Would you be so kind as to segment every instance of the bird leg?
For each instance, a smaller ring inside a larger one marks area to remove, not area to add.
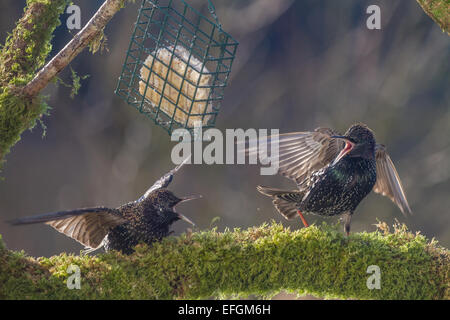
[[[350,228],[352,213],[350,212],[343,214],[342,220],[344,223],[344,230],[346,234],[347,238],[349,236],[350,232]]]
[[[309,227],[309,225],[303,215],[300,210],[297,210],[297,211],[304,226],[305,227]]]

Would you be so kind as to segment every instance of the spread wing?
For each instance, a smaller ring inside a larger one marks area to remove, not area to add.
[[[391,159],[386,151],[385,146],[377,143],[376,148],[376,157],[377,179],[376,183],[373,189],[376,193],[379,193],[390,198],[400,209],[404,215],[411,212],[403,187],[396,169]]]
[[[116,226],[122,224],[127,221],[120,216],[119,210],[102,207],[94,207],[74,210],[44,214],[35,216],[22,218],[11,221],[11,224],[15,225],[39,223],[45,223],[51,226],[60,232],[72,238],[87,247],[92,248],[98,248],[109,231]]]
[[[279,151],[279,160],[272,159],[272,166],[278,164],[279,169],[278,173],[296,182],[300,189],[307,181],[313,172],[319,170],[327,165],[334,160],[344,146],[342,140],[330,138],[335,134],[332,129],[324,128],[318,128],[313,132],[298,132],[283,134],[268,137],[267,150],[271,149],[270,144],[275,143],[278,137]],[[258,152],[256,147],[246,149],[249,154]]]
[[[173,169],[164,175],[159,179],[146,191],[144,195],[137,200],[137,202],[139,202],[144,199],[151,193],[156,190],[162,188],[167,188],[173,179],[174,174],[181,169],[181,167],[189,161],[191,157],[191,155],[189,155],[189,156]]]

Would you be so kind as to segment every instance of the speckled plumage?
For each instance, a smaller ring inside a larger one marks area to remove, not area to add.
[[[352,158],[346,158],[333,165],[317,172],[311,177],[312,182],[310,188],[306,193],[304,198],[299,204],[298,208],[301,212],[329,216],[338,215],[347,212],[353,212],[361,201],[372,189],[376,181],[376,167],[375,160]]]
[[[164,189],[158,189],[150,194],[148,197],[141,202],[134,202],[128,203],[118,208],[121,216],[127,221],[111,229],[104,239],[104,246],[105,250],[117,250],[130,255],[133,251],[133,247],[142,242],[148,244],[160,240],[169,234],[169,227],[176,221],[180,219],[179,215],[173,211],[173,207],[181,200],[168,190]]]
[[[279,173],[293,180],[297,183],[298,190],[283,190],[266,187],[258,186],[258,191],[272,198],[276,208],[286,219],[291,219],[298,213],[306,225],[302,213],[313,214],[324,216],[344,215],[345,231],[349,234],[351,217],[360,202],[373,190],[389,197],[398,205],[403,212],[411,212],[396,170],[382,145],[377,145],[373,133],[366,125],[358,123],[350,127],[344,136],[337,135],[333,130],[326,128],[319,128],[312,132],[300,132],[277,136],[280,145]],[[273,141],[274,137],[270,138],[269,144]]]
[[[376,180],[375,140],[370,131],[358,127],[358,130],[351,130],[345,135],[367,146],[363,154],[356,156],[351,156],[351,152],[335,163],[332,163],[324,168],[313,173],[309,179],[308,188],[298,208],[302,213],[310,213],[327,216],[331,216],[354,211],[363,198],[370,192],[375,184]]]
[[[104,246],[106,250],[117,250],[130,255],[133,251],[133,247],[140,242],[150,244],[155,241],[158,241],[169,235],[169,227],[181,217],[172,209],[181,199],[177,198],[173,193],[165,189],[159,189],[154,191],[146,198],[140,202],[130,202],[118,208],[120,215],[127,221],[115,227],[107,234],[104,240]]]
[[[174,173],[187,161],[185,161],[153,184],[142,197],[135,201],[130,202],[115,209],[103,207],[86,208],[52,213],[18,219],[10,222],[15,225],[37,223],[45,223],[84,245],[88,248],[87,253],[103,246],[107,250],[117,250],[127,254],[132,253],[134,246],[141,242],[150,244],[161,239],[169,234],[169,228],[176,220],[183,219],[190,223],[193,223],[181,214],[176,212],[174,207],[181,202],[197,198],[193,197],[178,198],[170,191],[166,189],[172,180]]]

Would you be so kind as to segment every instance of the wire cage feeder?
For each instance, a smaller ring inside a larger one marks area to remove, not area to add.
[[[234,38],[223,30],[217,18],[213,4],[208,0],[208,10],[212,20],[182,0],[143,0],[140,9],[115,93],[170,133],[177,128],[185,128],[193,131],[194,127],[200,125],[204,128],[214,127],[231,69],[238,43]]]

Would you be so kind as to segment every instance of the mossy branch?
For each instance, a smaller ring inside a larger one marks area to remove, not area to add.
[[[64,10],[67,0],[28,0],[22,18],[16,23],[16,27],[8,37],[0,53],[0,165],[11,147],[19,140],[22,132],[27,129],[33,127],[41,115],[46,112],[46,106],[39,97],[24,98],[20,89],[31,80],[36,70],[44,65],[45,60],[51,49],[50,41],[54,30],[60,24],[59,17]]]
[[[67,45],[37,73],[35,77],[25,86],[24,91],[25,95],[30,96],[34,96],[42,90],[53,78],[57,74],[64,68],[86,47],[93,41],[100,42],[103,37],[103,31],[106,25],[110,20],[124,5],[124,0],[106,0],[103,4],[81,31],[77,33]],[[97,51],[95,48],[93,52]]]
[[[405,227],[397,226],[393,234],[386,230],[353,234],[348,240],[338,228],[324,225],[292,231],[274,223],[244,230],[227,231],[220,233],[214,230],[198,232],[164,239],[150,247],[143,245],[137,246],[134,254],[128,256],[115,252],[93,256],[77,256],[63,254],[49,258],[31,258],[22,253],[12,252],[0,246],[0,299],[174,299],[243,296],[253,295],[269,297],[281,291],[296,293],[300,295],[308,294],[328,298],[387,299],[450,299],[449,282],[450,260],[449,250],[437,246],[436,241],[427,241],[422,235],[409,233]],[[68,289],[66,283],[69,276],[67,269],[72,263],[80,268],[81,289]],[[380,289],[368,289],[367,281],[371,274],[366,272],[370,265],[378,265],[381,272]]]
[[[110,20],[124,5],[125,0],[106,0],[100,8],[81,31],[77,33],[69,43],[52,59],[44,66],[45,61],[51,49],[51,40],[54,30],[60,23],[59,18],[69,1],[65,0],[27,0],[27,5],[24,10],[24,16],[17,22],[16,27],[8,38],[0,53],[0,164],[13,145],[19,141],[22,132],[33,127],[38,119],[46,113],[47,107],[39,95],[42,89],[86,47],[97,48],[105,27]]]
[[[438,24],[443,31],[450,35],[450,0],[417,0],[417,1],[425,12],[428,15]]]

